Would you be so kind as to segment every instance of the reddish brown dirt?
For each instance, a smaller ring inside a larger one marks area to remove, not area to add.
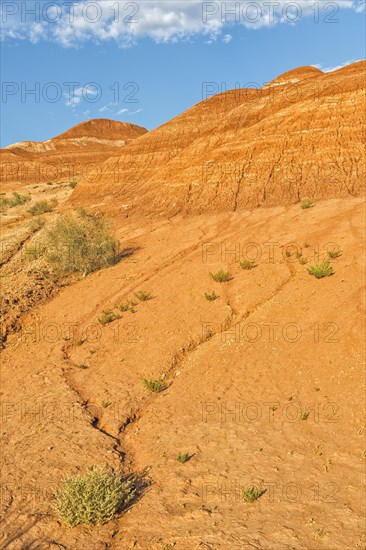
[[[138,226],[126,221],[115,226],[122,245],[139,249],[113,268],[103,270],[61,290],[52,301],[33,310],[24,320],[22,331],[10,338],[2,359],[4,535],[10,549],[37,548],[195,549],[202,548],[328,550],[364,548],[363,527],[364,418],[363,325],[364,259],[362,249],[364,215],[361,199],[323,201],[308,211],[296,206],[181,218]],[[121,518],[103,527],[70,529],[61,526],[52,515],[50,506],[52,489],[66,473],[84,472],[88,465],[105,463],[136,472],[144,472],[151,484],[140,500]],[[154,299],[137,305],[135,313],[124,313],[122,319],[102,328],[95,324],[103,309],[116,307],[141,289],[151,292]],[[334,276],[318,280],[308,274],[306,269],[338,244],[343,254],[333,262]],[[143,378],[156,378],[163,374],[169,388],[156,396],[143,387]],[[268,491],[254,504],[243,502],[241,488],[255,484]],[[227,283],[214,283],[208,274],[220,268],[230,269],[233,279]],[[239,258],[258,252],[257,267],[249,271],[239,269]],[[290,241],[300,246],[309,264],[299,265],[292,244],[290,257],[283,250]],[[193,457],[184,465],[176,460],[177,453],[188,451]],[[220,298],[208,303],[203,294],[214,289]],[[300,413],[310,413],[306,420],[300,420]],[[81,346],[75,341],[88,338]],[[88,369],[77,369],[82,362]]]
[[[365,62],[358,62],[331,73],[324,73],[312,67],[304,67],[288,72],[261,89],[241,89],[217,95],[198,104],[169,122],[132,142],[119,155],[105,162],[94,175],[82,180],[73,198],[73,203],[84,202],[120,215],[127,211],[168,215],[180,213],[231,211],[246,208],[292,204],[304,198],[325,198],[358,196],[362,191],[365,179]]]

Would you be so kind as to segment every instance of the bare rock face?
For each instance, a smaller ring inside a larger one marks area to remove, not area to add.
[[[55,138],[40,143],[31,141],[17,143],[1,150],[1,182],[6,185],[71,181],[82,177],[88,180],[88,174],[93,172],[98,165],[113,155],[120,154],[120,150],[132,140],[146,133],[146,129],[132,124],[104,119],[96,119],[81,123]]]
[[[293,203],[305,198],[322,198],[355,196],[361,193],[365,177],[364,123],[365,79],[365,62],[358,62],[331,73],[324,73],[313,67],[302,67],[286,73],[260,89],[239,89],[214,96],[198,104],[164,125],[130,142],[117,157],[110,158],[89,177],[81,181],[71,198],[74,204],[88,204],[117,213],[126,210],[137,212],[169,215],[231,210]]]

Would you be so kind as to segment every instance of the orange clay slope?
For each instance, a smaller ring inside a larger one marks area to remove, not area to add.
[[[361,191],[365,178],[365,63],[361,61],[329,74],[312,67],[303,67],[288,72],[260,89],[241,89],[214,96],[196,105],[171,121],[128,144],[119,154],[105,162],[96,173],[81,181],[73,196],[74,204],[82,202],[107,210],[149,212],[166,214],[213,212],[294,203],[305,197],[318,198],[357,196]]]
[[[0,180],[5,190],[14,190],[16,186],[52,182],[72,181],[77,180],[82,176],[87,179],[89,174],[101,163],[111,156],[119,153],[122,147],[131,141],[147,132],[144,128],[128,123],[104,119],[96,119],[81,123],[56,137],[40,143],[29,141],[14,144],[1,150]]]

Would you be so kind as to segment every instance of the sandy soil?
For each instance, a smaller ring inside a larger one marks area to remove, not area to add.
[[[58,290],[52,299],[34,306],[22,319],[21,330],[9,336],[2,358],[2,547],[17,550],[28,548],[189,550],[194,549],[331,550],[364,548],[364,417],[365,399],[363,366],[364,346],[364,259],[363,255],[364,209],[360,198],[319,201],[314,208],[302,210],[299,205],[213,215],[177,217],[157,222],[122,217],[115,221],[115,230],[122,246],[136,251],[116,265]],[[107,464],[139,475],[146,484],[138,499],[122,517],[102,527],[64,528],[52,513],[52,492],[65,475],[84,471],[92,464]],[[152,293],[153,299],[137,304],[135,313],[124,313],[121,319],[103,327],[97,321],[103,310],[116,307],[141,289]],[[318,280],[308,274],[307,268],[325,257],[327,250],[340,247],[342,255],[332,261],[334,276]],[[244,502],[241,490],[254,485],[266,491],[255,503]],[[167,389],[152,395],[142,381],[163,376]],[[221,268],[229,270],[233,279],[221,284],[213,282],[209,274]],[[257,266],[249,271],[240,269],[239,260],[255,257]],[[179,452],[189,452],[190,460],[183,465],[176,460]],[[203,293],[215,290],[219,297],[212,302],[206,300]],[[301,265],[296,255],[300,250],[309,263]]]

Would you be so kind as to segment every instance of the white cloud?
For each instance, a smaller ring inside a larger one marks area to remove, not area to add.
[[[66,98],[65,105],[74,109],[85,99],[85,97],[89,98],[95,96],[99,93],[90,86],[80,87],[76,88],[70,87],[69,92],[62,95]]]
[[[124,114],[128,116],[130,116],[134,115],[143,111],[143,109],[142,108],[135,111],[129,111],[129,109],[127,108],[123,108],[117,112],[116,115],[120,115]]]
[[[350,60],[335,66],[324,68],[323,68],[321,64],[312,65],[315,67],[321,70],[325,73],[333,72],[338,70],[346,66],[361,60]]]
[[[222,42],[225,42],[223,43],[227,44],[231,42],[233,38],[232,35],[228,34],[227,34],[223,37]]]
[[[295,24],[304,17],[314,17],[314,3],[307,0],[298,0],[294,2],[279,0],[271,4],[268,0],[257,0],[251,3],[246,0],[221,2],[203,2],[199,0],[147,0],[134,2],[130,0],[77,0],[72,4],[62,0],[55,0],[51,3],[47,0],[14,0],[7,2],[3,2],[1,7],[2,17],[1,39],[24,39],[34,43],[44,40],[55,42],[65,47],[77,47],[89,40],[99,43],[107,41],[112,41],[123,47],[130,47],[143,37],[148,37],[158,43],[175,42],[191,39],[196,36],[201,36],[211,45],[220,36],[225,44],[231,40],[231,34],[225,34],[225,30],[235,24],[234,18],[229,12],[236,9],[237,24],[250,28],[270,27],[277,24]],[[365,8],[365,0],[338,0],[337,5],[340,9],[351,9],[360,14]],[[315,5],[329,15],[330,10],[328,0],[318,0]],[[35,15],[29,13],[33,8]]]

